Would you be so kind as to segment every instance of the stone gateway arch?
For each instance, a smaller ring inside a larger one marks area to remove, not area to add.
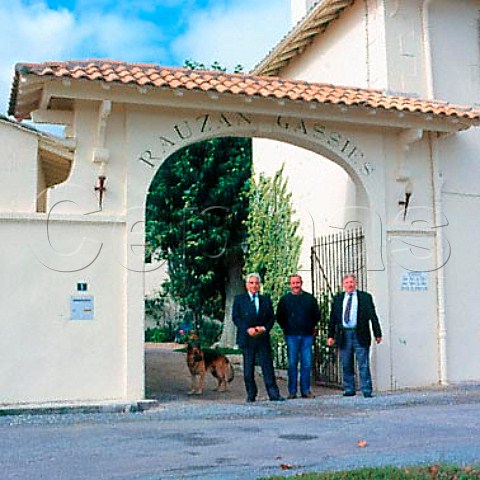
[[[456,148],[461,133],[480,123],[480,110],[391,94],[377,90],[350,88],[278,78],[102,61],[17,64],[8,112],[18,120],[65,125],[65,138],[48,143],[43,135],[24,131],[14,133],[32,149],[23,153],[26,162],[16,169],[17,141],[11,144],[7,155],[8,175],[2,179],[6,191],[15,192],[15,203],[3,199],[0,222],[5,243],[2,251],[4,307],[2,350],[7,361],[23,374],[13,377],[7,365],[2,367],[0,381],[13,387],[2,391],[2,403],[61,401],[136,401],[144,398],[144,277],[149,273],[144,263],[144,219],[146,196],[152,179],[164,160],[180,148],[212,137],[235,136],[270,139],[301,147],[329,159],[346,171],[356,188],[355,201],[346,208],[345,221],[360,223],[366,231],[369,287],[374,292],[385,335],[385,342],[373,352],[376,384],[380,390],[429,385],[449,382],[449,365],[458,362],[449,352],[445,313],[445,264],[451,255],[441,203],[441,178],[438,165]],[[416,291],[408,285],[420,276],[425,288]],[[408,211],[398,205],[407,193],[412,196]],[[7,281],[19,274],[19,283]]]

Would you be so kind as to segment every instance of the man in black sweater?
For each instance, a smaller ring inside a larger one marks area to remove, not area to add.
[[[300,390],[302,398],[313,398],[314,396],[311,391],[312,348],[317,324],[320,319],[320,311],[316,299],[309,293],[302,290],[302,279],[300,275],[294,274],[289,277],[290,292],[281,298],[278,305],[276,319],[284,333],[287,346],[288,362],[288,380],[289,400],[297,397],[298,363],[300,359]]]

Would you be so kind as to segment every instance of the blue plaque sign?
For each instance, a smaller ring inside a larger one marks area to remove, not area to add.
[[[71,320],[94,320],[94,300],[93,296],[72,296],[70,306],[71,314],[70,316]]]

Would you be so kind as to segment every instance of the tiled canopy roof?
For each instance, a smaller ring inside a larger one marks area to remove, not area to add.
[[[316,36],[324,32],[330,24],[340,16],[344,10],[353,4],[355,0],[320,0],[317,4],[313,6],[307,14],[269,53],[253,70],[253,73],[259,75],[271,75],[275,76],[296,56],[312,43]]]
[[[284,100],[299,101],[307,103],[332,104],[349,107],[354,107],[411,113],[473,124],[480,120],[480,110],[465,106],[459,106],[436,100],[425,100],[388,94],[379,90],[343,87],[274,77],[224,73],[217,71],[204,71],[165,67],[152,64],[135,64],[101,60],[84,61],[54,62],[32,64],[17,64],[10,100],[9,113],[18,118],[27,118],[39,105],[43,80],[52,79],[65,79],[163,89],[198,91]],[[32,94],[35,89],[39,90],[37,95]]]

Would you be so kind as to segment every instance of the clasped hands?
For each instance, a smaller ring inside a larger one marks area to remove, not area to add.
[[[247,332],[249,336],[254,337],[261,335],[266,331],[266,328],[263,326],[254,326],[256,327],[251,327],[247,329]]]

